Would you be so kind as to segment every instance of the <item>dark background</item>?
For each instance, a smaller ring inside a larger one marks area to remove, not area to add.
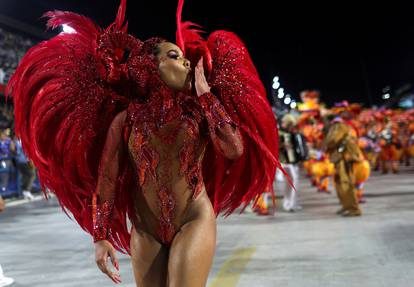
[[[361,2],[345,1],[331,1],[331,4],[313,3],[297,1],[255,1],[213,0],[207,1],[187,0],[183,12],[183,20],[190,20],[200,24],[209,32],[219,29],[231,30],[236,33],[245,41],[264,83],[269,90],[273,76],[278,75],[284,90],[298,100],[300,91],[307,89],[317,89],[321,91],[322,100],[330,104],[344,100],[367,104],[382,104],[382,89],[389,85],[393,93],[402,86],[414,82],[414,25],[411,8],[406,4],[392,1],[382,4],[378,1],[369,5],[361,6]],[[43,31],[45,20],[38,19],[44,12],[52,9],[71,10],[91,17],[102,26],[106,26],[114,20],[119,1],[112,0],[0,0],[0,14],[14,19]],[[130,24],[129,32],[141,39],[145,39],[152,36],[161,36],[173,41],[175,37],[175,11],[177,2],[173,0],[164,1],[128,0],[127,16]]]

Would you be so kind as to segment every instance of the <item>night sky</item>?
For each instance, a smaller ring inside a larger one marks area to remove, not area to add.
[[[231,30],[243,39],[258,69],[264,84],[270,90],[272,76],[279,75],[284,90],[298,100],[300,91],[307,89],[317,89],[321,91],[322,100],[330,104],[344,100],[355,102],[381,104],[382,87],[389,86],[394,90],[407,83],[414,83],[414,26],[412,8],[394,1],[388,3],[359,6],[358,2],[348,1],[331,1],[332,4],[323,6],[298,1],[254,1],[246,2],[231,0],[212,1],[188,0],[184,7],[183,18],[200,24],[209,32],[219,29]],[[42,13],[50,9],[69,10],[89,16],[104,27],[113,21],[119,1],[113,0],[0,0],[0,13],[44,30],[44,21],[38,19]],[[176,0],[153,1],[129,0],[127,14],[130,25],[130,33],[141,39],[145,39],[152,36],[160,36],[173,41],[175,37],[175,18]]]

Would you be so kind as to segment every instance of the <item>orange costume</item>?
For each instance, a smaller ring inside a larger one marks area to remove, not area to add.
[[[303,163],[307,176],[311,178],[312,185],[316,186],[319,192],[328,192],[329,177],[333,175],[332,167],[327,156],[320,151],[324,135],[323,130],[324,126],[321,117],[321,107],[319,102],[320,94],[318,91],[310,91],[306,90],[301,93],[301,98],[303,103],[299,104],[298,108],[302,113],[298,125],[304,136],[309,144],[311,150],[309,159]]]
[[[401,154],[399,150],[400,143],[398,139],[398,127],[392,123],[392,122],[387,116],[385,119],[385,128],[381,131],[379,143],[381,147],[381,151],[379,156],[381,163],[381,167],[383,175],[384,174],[388,173],[388,165],[390,162],[391,168],[393,173],[398,173],[398,162],[400,158]]]

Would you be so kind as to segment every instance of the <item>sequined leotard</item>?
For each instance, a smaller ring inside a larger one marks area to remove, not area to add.
[[[106,239],[109,235],[108,225],[111,218],[112,207],[115,196],[115,184],[118,173],[116,166],[119,156],[112,156],[126,152],[135,174],[134,185],[131,189],[131,198],[134,202],[135,216],[132,220],[136,228],[148,232],[163,244],[169,245],[185,219],[187,210],[193,201],[203,191],[202,161],[205,148],[210,136],[215,147],[229,159],[235,159],[241,154],[243,149],[240,134],[223,107],[214,95],[209,92],[200,97],[198,102],[188,96],[180,94],[173,96],[166,95],[162,100],[158,98],[150,99],[143,104],[138,103],[132,104],[128,110],[118,115],[110,129],[104,153],[104,162],[98,186],[100,197],[100,203],[96,208],[96,216],[94,230],[94,237],[95,241]],[[126,144],[121,143],[119,132],[124,125],[132,127]]]

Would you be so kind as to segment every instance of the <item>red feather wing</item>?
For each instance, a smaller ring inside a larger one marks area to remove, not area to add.
[[[53,28],[59,25],[68,24],[75,29],[76,33],[63,33],[32,48],[24,57],[8,85],[8,92],[13,97],[15,113],[15,128],[17,136],[21,138],[24,150],[37,167],[41,184],[55,193],[64,211],[69,211],[82,228],[92,234],[92,199],[97,184],[98,170],[104,144],[109,126],[116,115],[127,108],[129,101],[121,92],[108,83],[107,75],[116,65],[109,67],[107,62],[101,60],[98,40],[105,32],[106,38],[120,39],[122,33],[114,31],[112,37],[108,31],[104,32],[89,19],[70,12],[55,11],[45,14],[50,18],[48,25]],[[110,239],[117,249],[128,250],[129,238],[126,222],[127,196],[120,194],[116,200],[111,225],[112,235]],[[117,49],[122,47],[122,41],[115,44]],[[110,47],[103,52],[108,53]]]
[[[245,206],[258,195],[271,188],[276,169],[280,165],[278,159],[278,133],[275,118],[266,97],[266,92],[245,46],[241,40],[233,33],[224,31],[216,31],[209,36],[207,43],[212,59],[212,69],[209,80],[213,92],[223,104],[229,114],[238,126],[242,135],[244,144],[244,153],[242,157],[234,162],[228,160],[216,153],[210,144],[203,164],[207,190],[217,213],[222,212],[228,215],[241,205]]]

